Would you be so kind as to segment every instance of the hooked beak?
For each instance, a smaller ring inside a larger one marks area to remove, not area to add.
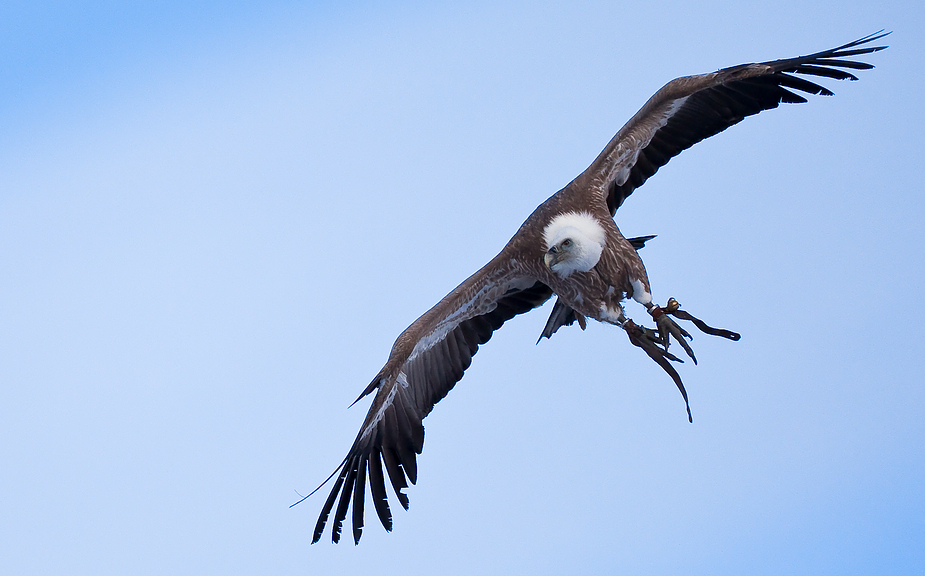
[[[549,249],[544,257],[544,262],[546,266],[550,269],[558,262],[559,258],[558,252],[555,247]]]

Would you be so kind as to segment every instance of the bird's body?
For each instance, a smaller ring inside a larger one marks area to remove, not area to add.
[[[385,486],[386,476],[402,506],[407,508],[406,481],[417,482],[416,455],[423,451],[423,419],[461,378],[476,351],[506,320],[539,306],[555,294],[558,298],[541,336],[550,337],[559,327],[590,318],[624,328],[631,342],[642,349],[669,373],[687,401],[686,391],[669,361],[679,360],[667,351],[670,334],[694,357],[684,338],[689,335],[668,316],[693,321],[702,331],[736,340],[739,335],[707,326],[681,309],[672,299],[666,307],[655,306],[645,268],[636,250],[649,238],[625,239],[612,218],[623,201],[673,156],[751,115],[786,102],[806,102],[793,91],[831,95],[831,91],[793,74],[813,75],[839,79],[857,79],[842,68],[865,69],[873,66],[843,58],[883,49],[859,46],[880,38],[882,33],[810,56],[734,67],[707,74],[676,79],[658,91],[614,137],[586,171],[535,209],[497,256],[420,317],[398,337],[384,366],[359,397],[377,392],[364,422],[346,458],[331,477],[338,476],[316,524],[313,542],[319,540],[330,514],[334,509],[333,541],[338,542],[342,524],[352,500],[354,540],[358,541],[362,531],[367,479],[376,512],[387,531],[392,527]],[[623,303],[628,297],[640,303],[655,320],[658,334],[631,321],[624,314]]]

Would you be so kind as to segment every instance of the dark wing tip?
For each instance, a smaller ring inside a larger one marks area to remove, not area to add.
[[[865,54],[876,52],[887,48],[889,46],[869,46],[853,50],[852,49],[859,46],[873,42],[890,35],[893,31],[886,31],[882,28],[881,30],[835,48],[818,53],[810,56],[821,58],[830,58],[842,56],[849,56]]]
[[[637,251],[643,248],[648,241],[654,239],[657,235],[645,235],[647,236],[635,237],[627,239],[628,241],[633,247]]]
[[[880,30],[839,47],[834,50],[838,51],[875,41],[892,34],[892,31],[886,31],[884,27]],[[881,47],[871,47],[870,50],[880,50],[887,47],[885,45]]]
[[[873,65],[867,63],[841,60],[841,58],[868,54],[886,49],[887,45],[858,47],[880,39],[892,33],[882,30],[832,49],[801,57],[773,62],[768,64],[785,65],[777,69],[786,72],[794,72],[815,75],[823,75],[838,79],[858,80],[855,76],[837,68],[848,68],[861,70],[872,69]],[[795,67],[790,69],[786,68],[786,63],[794,62]],[[813,65],[827,67],[822,70],[813,67]]]

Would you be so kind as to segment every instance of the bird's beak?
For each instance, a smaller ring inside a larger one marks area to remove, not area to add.
[[[552,269],[552,266],[556,264],[558,260],[558,255],[554,251],[550,250],[545,254],[544,258],[544,262],[549,269]]]

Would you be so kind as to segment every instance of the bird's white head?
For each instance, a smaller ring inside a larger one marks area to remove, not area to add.
[[[562,277],[566,277],[576,271],[587,272],[597,264],[601,256],[606,239],[606,232],[594,216],[586,212],[568,212],[557,216],[544,228],[543,235],[546,251],[543,261],[551,270]]]

